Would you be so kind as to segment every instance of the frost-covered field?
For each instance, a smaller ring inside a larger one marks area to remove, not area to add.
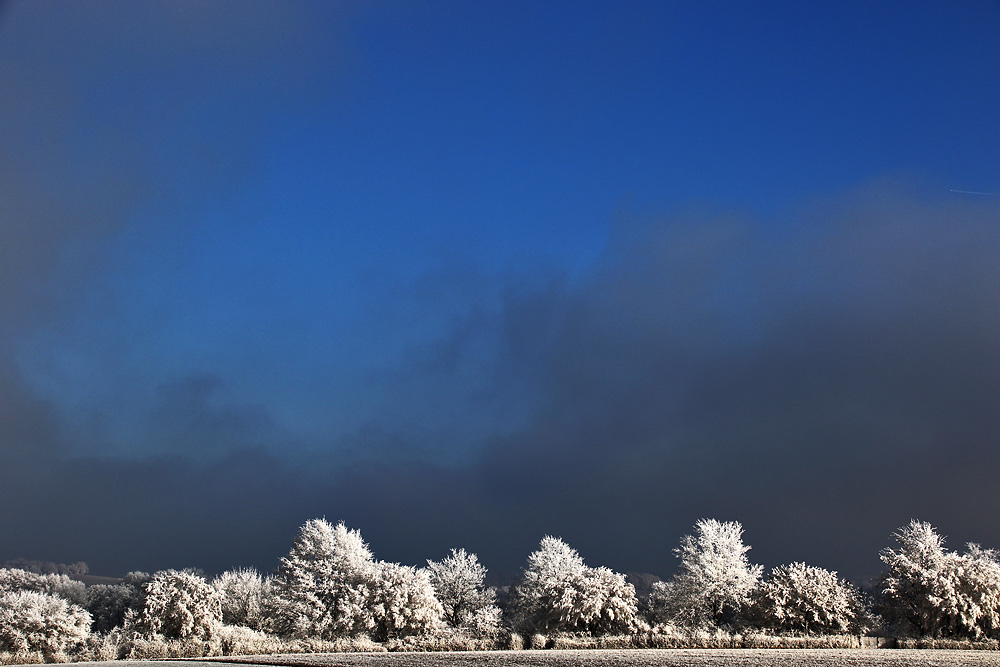
[[[920,666],[953,667],[971,665],[1000,667],[1000,652],[923,650],[795,649],[639,649],[635,650],[568,650],[472,652],[319,654],[301,655],[228,657],[203,660],[157,662],[151,667],[219,667],[219,663],[292,667],[640,667],[727,667],[736,665],[748,667],[821,667],[859,666],[886,667]],[[126,667],[150,667],[151,663],[121,661],[112,663],[85,663],[91,666]]]

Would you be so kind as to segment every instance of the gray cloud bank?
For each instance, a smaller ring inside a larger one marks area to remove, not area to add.
[[[88,560],[93,571],[196,565],[216,570],[243,564],[272,567],[302,520],[323,515],[359,526],[382,557],[410,562],[439,557],[454,545],[470,548],[495,570],[513,571],[543,533],[560,534],[592,561],[625,570],[669,573],[674,564],[670,551],[697,518],[741,519],[757,560],[769,565],[801,559],[859,578],[877,573],[877,553],[894,529],[914,516],[936,523],[956,546],[967,539],[1000,546],[1000,529],[983,519],[999,510],[995,487],[1000,458],[994,439],[1000,430],[1000,209],[989,203],[928,202],[904,188],[878,185],[828,201],[810,203],[780,221],[694,210],[667,215],[637,215],[619,225],[606,252],[584,277],[508,276],[490,299],[472,291],[460,307],[447,303],[447,334],[411,350],[409,358],[381,380],[382,409],[359,431],[309,441],[269,416],[267,404],[244,406],[225,401],[225,380],[194,369],[190,378],[161,386],[146,436],[178,445],[138,451],[129,458],[76,454],[58,407],[31,392],[5,354],[0,479],[5,557]]]

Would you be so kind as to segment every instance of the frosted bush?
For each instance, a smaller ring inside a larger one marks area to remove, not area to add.
[[[375,627],[374,637],[380,640],[423,633],[442,625],[443,610],[435,595],[427,573],[412,567],[392,563],[380,562],[373,570],[374,577],[371,586],[371,607],[374,615]]]
[[[237,655],[266,654],[284,652],[287,648],[280,639],[257,630],[242,626],[223,625],[218,628],[212,642],[221,654],[226,656]]]
[[[213,581],[212,585],[220,594],[222,617],[223,623],[259,630],[265,629],[267,622],[267,614],[271,605],[272,583],[255,570],[250,568],[244,568],[225,572]]]
[[[173,639],[185,639],[191,637],[209,639],[221,623],[221,606],[219,593],[203,578],[190,572],[167,570],[155,574],[145,586],[145,600],[138,624],[139,629]]]
[[[481,638],[487,638],[494,640],[497,638],[502,626],[502,610],[495,604],[481,608],[465,618],[463,629],[468,630],[473,636]]]
[[[452,549],[448,557],[440,561],[428,561],[427,571],[436,596],[442,607],[444,618],[450,627],[468,629],[478,636],[493,636],[499,630],[500,610],[496,603],[496,591],[484,585],[487,569],[479,563],[477,556],[462,549]]]
[[[74,604],[81,606],[86,605],[86,588],[83,583],[73,580],[69,576],[62,574],[39,574],[16,568],[2,568],[0,572],[0,591],[16,591],[20,590],[44,593],[61,597]]]
[[[32,573],[16,568],[2,568],[0,571],[0,592],[28,591],[41,592],[45,592],[44,576],[38,574]]]
[[[583,581],[584,587],[584,598],[587,602],[583,617],[588,631],[597,634],[627,633],[645,629],[647,626],[639,614],[638,603],[633,585],[627,582],[625,576],[603,567],[585,569]]]
[[[526,640],[521,634],[508,630],[501,630],[497,640],[497,645],[500,650],[507,650],[514,651],[526,649]]]
[[[69,650],[83,647],[90,634],[91,616],[86,610],[59,597],[45,593],[21,590],[0,593],[0,651],[18,654],[37,652],[52,660]]]
[[[92,632],[88,640],[85,648],[75,657],[81,661],[96,662],[103,662],[116,660],[119,658],[120,638],[115,632]]]
[[[624,577],[606,568],[588,568],[577,552],[559,538],[545,536],[540,543],[539,549],[529,555],[523,578],[513,593],[512,603],[515,625],[523,629],[547,632],[580,631],[599,633],[635,630],[640,626],[638,607],[634,587],[626,582]]]
[[[861,600],[856,590],[838,577],[836,572],[800,563],[793,563],[774,568],[760,590],[756,606],[761,621],[765,626],[782,632],[801,633],[841,634],[856,629],[861,609]]]

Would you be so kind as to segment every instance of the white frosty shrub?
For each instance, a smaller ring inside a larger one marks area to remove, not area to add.
[[[266,626],[272,587],[271,581],[252,568],[242,568],[225,572],[212,581],[212,585],[220,594],[222,621],[227,624],[261,630]]]
[[[40,652],[49,660],[55,659],[66,651],[82,646],[90,635],[91,616],[86,610],[59,597],[41,592],[20,590],[0,592],[0,651],[18,654]]]
[[[138,624],[140,629],[172,639],[184,639],[189,638],[210,639],[221,623],[221,606],[219,593],[203,577],[184,571],[167,570],[156,573],[145,586],[145,600]]]
[[[16,568],[0,568],[0,592],[28,591],[39,592],[47,592],[43,575],[28,572],[24,570]]]
[[[427,572],[395,563],[379,562],[373,570],[373,578],[369,586],[371,597],[369,602],[375,625],[373,634],[375,639],[382,640],[424,633],[442,625],[443,610],[435,595]]]
[[[515,622],[521,629],[542,632],[570,631],[607,632],[627,632],[637,628],[639,623],[638,608],[634,587],[626,582],[624,577],[604,568],[593,569],[586,566],[579,554],[561,539],[546,535],[541,541],[538,549],[529,556],[522,580],[515,590],[512,599],[516,617]]]
[[[74,604],[81,606],[85,606],[87,597],[85,585],[63,574],[40,574],[16,568],[2,568],[0,572],[0,591],[16,591],[20,590],[44,593],[61,597]]]
[[[970,543],[965,554],[946,551],[943,539],[930,524],[914,520],[894,534],[900,548],[882,550],[881,558],[888,568],[883,577],[884,613],[890,622],[907,625],[922,635],[931,637],[996,635],[1000,625],[1000,566],[996,553]]]
[[[959,580],[961,587],[961,603],[956,627],[960,632],[971,634],[977,639],[986,636],[996,638],[1000,632],[1000,556],[995,550],[985,550],[976,544],[968,544],[966,553],[962,555],[962,575]]]
[[[626,581],[626,577],[605,567],[586,568],[584,575],[584,599],[586,603],[586,609],[583,616],[588,631],[597,634],[609,634],[628,633],[644,628],[645,624],[641,618],[634,586]]]
[[[760,588],[757,604],[757,611],[764,626],[785,633],[801,633],[842,634],[857,628],[861,606],[861,600],[856,590],[849,584],[839,578],[835,572],[797,562],[774,568]]]
[[[486,639],[495,640],[500,636],[502,628],[502,611],[498,605],[493,604],[480,608],[466,618],[465,625],[460,627],[470,632],[473,636]]]
[[[682,537],[681,546],[674,552],[680,560],[679,570],[672,580],[653,584],[650,602],[655,620],[671,622],[690,627],[716,627],[734,620],[736,616],[751,600],[751,594],[761,577],[762,566],[751,564],[745,553],[751,548],[744,544],[742,537],[743,528],[739,522],[720,522],[714,519],[701,519],[695,525],[695,534]]]
[[[467,629],[479,636],[493,636],[499,629],[500,611],[496,604],[496,591],[484,585],[487,569],[479,563],[477,556],[462,549],[452,549],[448,557],[440,561],[428,561],[427,571],[436,596],[442,607],[445,620],[450,627]]]

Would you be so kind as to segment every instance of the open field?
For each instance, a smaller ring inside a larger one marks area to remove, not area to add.
[[[569,650],[413,653],[375,653],[244,656],[178,661],[137,662],[127,661],[78,664],[88,667],[215,667],[226,664],[295,667],[647,667],[727,667],[736,665],[747,667],[892,667],[915,666],[954,667],[975,665],[1000,667],[1000,652],[923,650],[862,649],[637,649],[633,650]]]

